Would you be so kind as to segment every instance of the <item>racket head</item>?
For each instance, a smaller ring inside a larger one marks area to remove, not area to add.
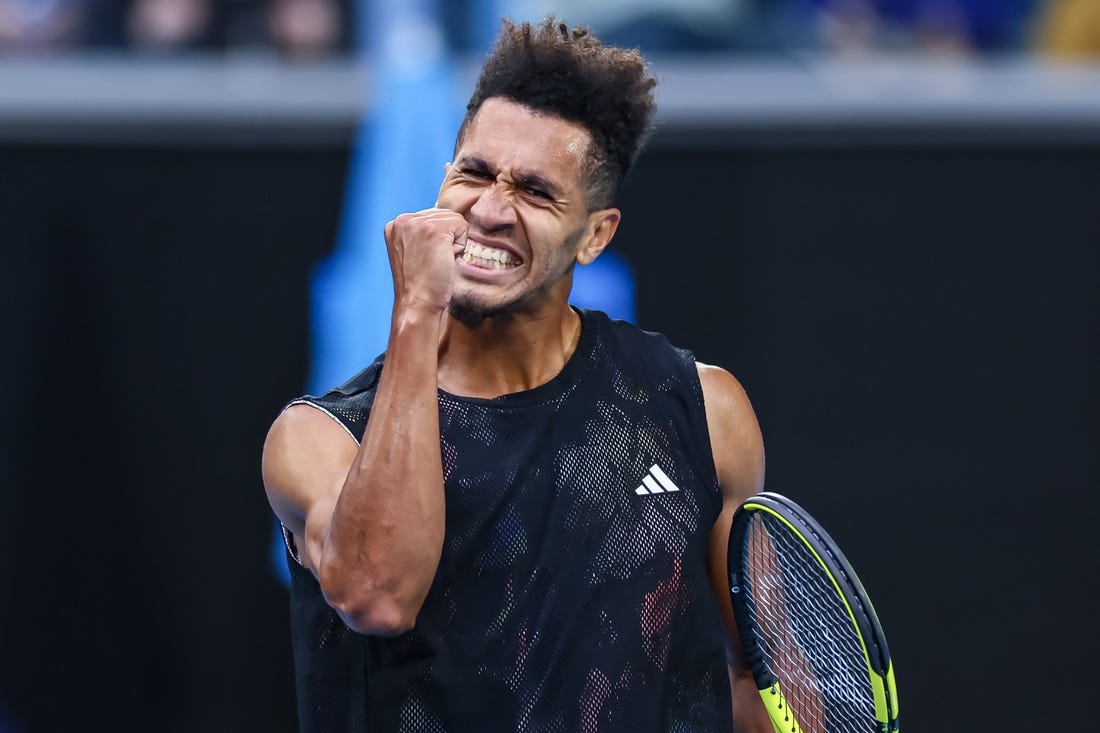
[[[731,600],[744,656],[777,731],[796,733],[872,732],[885,733],[899,730],[897,693],[892,662],[879,619],[859,578],[835,542],[814,518],[794,501],[774,492],[762,492],[742,502],[734,516],[729,539],[728,560]]]

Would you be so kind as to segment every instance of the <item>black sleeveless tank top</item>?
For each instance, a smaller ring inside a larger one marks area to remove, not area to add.
[[[579,347],[559,375],[536,389],[489,399],[464,398],[439,391],[439,403],[446,500],[445,542],[437,574],[413,630],[391,639],[352,633],[324,600],[315,578],[290,556],[292,625],[300,723],[303,733],[505,733],[710,732],[731,730],[731,700],[720,617],[706,571],[706,540],[722,506],[693,355],[669,345],[664,337],[583,309]],[[330,414],[358,441],[364,430],[383,363],[383,357],[342,386],[321,397],[306,396],[289,404],[307,403]]]

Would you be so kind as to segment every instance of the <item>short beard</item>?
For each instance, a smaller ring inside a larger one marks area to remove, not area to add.
[[[448,308],[449,316],[469,329],[476,329],[487,319],[495,319],[502,322],[510,321],[517,315],[529,311],[529,308],[525,308],[522,302],[514,302],[493,308],[482,305],[470,300],[460,301],[452,300]]]
[[[470,302],[459,302],[452,300],[449,306],[449,316],[471,330],[478,328],[486,318],[492,316],[493,313]]]

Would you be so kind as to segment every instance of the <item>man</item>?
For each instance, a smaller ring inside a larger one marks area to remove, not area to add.
[[[740,384],[725,370],[700,364],[660,336],[568,305],[573,266],[592,263],[610,242],[621,219],[614,195],[650,128],[655,83],[637,52],[603,46],[583,29],[570,30],[550,19],[538,26],[505,24],[496,48],[484,65],[433,208],[399,216],[384,227],[395,291],[390,340],[385,356],[329,395],[294,400],[274,422],[264,447],[263,470],[268,496],[285,529],[292,576],[292,615],[301,726],[304,731],[773,731],[733,637],[725,568],[725,544],[736,503],[762,488],[764,458],[757,421]]]

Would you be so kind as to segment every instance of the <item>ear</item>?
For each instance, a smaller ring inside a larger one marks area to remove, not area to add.
[[[615,208],[609,208],[596,211],[590,214],[585,234],[577,251],[576,262],[581,265],[588,265],[595,261],[596,259],[609,244],[614,235],[621,218],[621,211]]]

